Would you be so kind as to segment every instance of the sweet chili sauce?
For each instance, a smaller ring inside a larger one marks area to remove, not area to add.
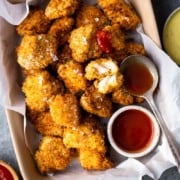
[[[123,73],[125,82],[124,83],[125,88],[131,93],[139,95],[137,94],[143,94],[150,89],[153,83],[153,78],[150,72],[147,67],[143,64],[135,61],[135,62],[128,65],[127,66],[124,70]]]
[[[128,152],[139,152],[148,146],[148,145],[151,141],[153,134],[153,126],[151,120],[148,115],[147,115],[143,112],[139,110],[136,110],[133,109],[125,111],[118,116],[115,120],[112,127],[112,135],[114,140],[119,147],[124,150]]]

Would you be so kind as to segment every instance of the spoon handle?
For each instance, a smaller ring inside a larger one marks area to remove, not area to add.
[[[150,106],[160,126],[162,131],[163,131],[166,137],[168,142],[173,155],[177,164],[178,169],[180,172],[180,156],[179,152],[178,147],[171,133],[167,127],[167,126],[162,116],[157,108],[156,104],[155,103],[152,95],[147,95],[145,98],[148,103]]]

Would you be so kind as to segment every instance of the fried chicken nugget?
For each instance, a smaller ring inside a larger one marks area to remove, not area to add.
[[[93,24],[97,27],[100,28],[104,26],[108,23],[108,19],[107,18],[99,8],[95,6],[91,5],[84,5],[78,10],[76,18],[76,27],[78,27],[83,26],[89,24]]]
[[[74,94],[85,90],[86,89],[88,84],[87,80],[84,76],[84,70],[83,66],[79,63],[72,60],[64,64],[60,64],[58,70],[58,74],[63,81],[64,81],[65,85],[71,93],[75,93]]]
[[[112,22],[114,24],[118,23],[120,26],[126,30],[131,30],[136,28],[140,22],[140,19],[136,13],[131,6],[127,4],[124,0],[110,0],[112,1],[106,0],[98,0],[98,4],[100,5],[107,16]]]
[[[40,173],[44,174],[51,173],[64,170],[69,164],[71,160],[70,151],[70,149],[66,148],[61,138],[57,137],[44,136],[39,146],[39,149],[36,151],[35,156],[35,160],[37,164],[38,170],[39,168]]]
[[[122,87],[123,88],[121,88],[118,90],[112,93],[112,101],[115,103],[117,103],[121,105],[130,105],[136,103],[142,103],[144,100],[144,98],[138,97],[136,97],[132,95]]]
[[[58,136],[62,137],[63,135],[63,130],[65,129],[54,122],[49,111],[46,112],[44,112],[39,115],[36,120],[33,121],[33,123],[35,127],[38,132],[45,136]]]
[[[63,88],[62,84],[60,82],[50,75],[48,71],[40,71],[42,72],[38,72],[33,75],[28,75],[23,83],[22,90],[24,92],[25,96],[25,100],[28,107],[32,110],[37,111],[41,111],[39,112],[45,111],[48,107],[48,100],[54,95],[61,91]]]
[[[101,56],[102,52],[97,44],[95,36],[96,36],[96,28],[94,25],[90,24],[83,26],[73,30],[71,33],[69,40],[70,47],[72,51],[72,56],[74,60],[81,63],[85,62],[91,58],[97,58]]]
[[[77,127],[75,126],[79,125],[80,117],[80,110],[79,103],[75,95],[69,93],[65,93],[67,94],[61,95],[59,94],[54,97],[50,103],[50,112],[53,119],[58,125],[66,127]]]
[[[114,61],[110,58],[100,58],[89,62],[85,68],[85,76],[88,80],[92,80],[99,79],[103,78],[107,76],[111,76],[117,73],[118,73],[119,69],[116,62]]]
[[[43,35],[28,35],[24,36],[19,47],[17,49],[17,61],[21,67],[27,70],[33,70],[31,69],[37,70],[42,69],[46,67],[54,61],[56,61],[58,60],[57,55],[57,40],[53,36],[47,35],[41,34]]]
[[[64,17],[60,19],[56,19],[51,26],[48,32],[48,34],[49,34],[57,38],[58,40],[58,44],[61,45],[65,44],[68,40],[70,35],[70,31],[72,30],[72,27],[74,23],[74,19],[70,17]]]
[[[97,150],[80,149],[79,158],[81,166],[85,169],[90,170],[103,170],[108,169],[113,167],[113,163],[104,155],[106,154],[96,151]]]
[[[31,9],[29,14],[20,25],[17,26],[16,30],[17,32],[20,36],[29,35],[41,34],[46,33],[50,25],[50,21],[45,15],[43,10],[39,9],[33,9],[32,11]]]
[[[47,6],[45,10],[45,15],[50,19],[55,19],[63,17],[72,15],[78,7],[80,2],[79,0],[50,0],[50,1]]]
[[[91,113],[100,117],[104,117],[105,118],[110,117],[110,116],[112,112],[112,103],[110,98],[106,95],[98,92],[96,88],[93,86],[89,86],[91,87],[87,88],[83,95],[81,96],[80,100],[80,104],[84,110],[85,110],[90,113]]]
[[[125,35],[118,24],[112,24],[114,25],[109,25],[104,27],[102,30],[102,31],[107,33],[110,34],[111,38],[111,45],[114,51],[115,50],[123,50],[125,47]]]
[[[98,152],[105,153],[106,151],[105,143],[104,138],[103,130],[101,125],[92,117],[86,117],[83,122],[79,126],[72,128],[67,128],[64,130],[63,139],[64,144],[69,148],[78,148],[95,150]]]

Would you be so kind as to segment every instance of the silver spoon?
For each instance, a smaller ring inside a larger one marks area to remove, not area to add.
[[[148,58],[144,56],[140,55],[132,55],[125,58],[121,64],[120,69],[122,73],[124,72],[127,67],[128,69],[128,65],[135,63],[139,63],[144,65],[149,71],[153,79],[152,85],[151,86],[148,90],[141,94],[138,94],[130,92],[133,95],[137,96],[142,97],[147,101],[151,108],[160,126],[166,137],[173,155],[177,164],[178,169],[180,172],[180,155],[179,151],[177,147],[178,147],[171,133],[167,127],[167,126],[163,118],[156,105],[154,101],[153,95],[158,83],[159,78],[157,69],[152,61]]]

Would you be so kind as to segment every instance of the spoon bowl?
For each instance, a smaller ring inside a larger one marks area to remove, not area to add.
[[[154,101],[153,95],[156,88],[158,84],[159,78],[157,69],[153,62],[148,57],[140,55],[133,55],[128,57],[123,60],[121,65],[120,68],[121,71],[124,76],[125,82],[125,87],[127,91],[131,94],[137,96],[145,98],[145,99],[150,106],[160,126],[163,133],[165,134],[166,138],[175,160],[179,171],[180,171],[180,155],[177,144],[167,126],[166,123],[158,109]],[[151,84],[141,93],[136,93],[136,91],[129,90],[126,86],[126,79],[131,84],[133,84],[132,80],[136,80],[136,84],[135,85],[141,87],[141,83],[147,79],[142,76],[146,75],[142,73],[139,73],[135,67],[132,66],[138,64],[139,64],[145,67],[145,69],[149,72],[145,73],[150,75],[152,79]],[[126,78],[127,71],[132,71],[136,72],[132,75],[136,75],[136,78],[134,78],[130,79]],[[140,83],[137,81],[141,81]],[[135,71],[133,70],[136,69]]]

